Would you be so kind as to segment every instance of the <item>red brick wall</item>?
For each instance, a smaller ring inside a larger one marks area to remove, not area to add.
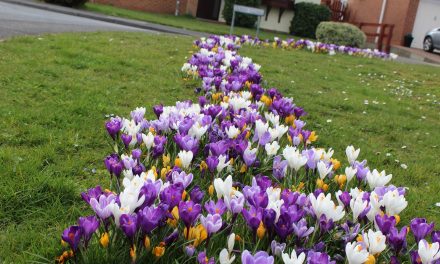
[[[144,11],[148,12],[161,13],[174,14],[176,7],[176,0],[93,0],[94,2],[103,4],[107,4],[128,9]],[[192,0],[180,0],[179,13],[182,14],[187,14],[187,2]]]
[[[407,33],[412,31],[412,29],[417,11],[419,0],[387,0],[387,4],[384,15],[383,23],[395,25],[391,42],[393,44],[401,45],[403,42],[403,36]],[[360,23],[361,22],[378,23],[382,6],[383,0],[349,0],[348,5],[350,22]],[[375,29],[371,29],[370,31],[375,33]]]
[[[187,0],[186,14],[189,14],[195,17],[197,13],[198,1],[199,0]]]

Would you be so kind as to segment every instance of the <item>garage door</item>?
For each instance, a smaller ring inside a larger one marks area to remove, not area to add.
[[[434,28],[440,27],[440,0],[420,0],[415,22],[413,28],[413,32],[414,39],[412,43],[412,47],[421,48],[423,47],[423,41],[425,33],[430,30]]]

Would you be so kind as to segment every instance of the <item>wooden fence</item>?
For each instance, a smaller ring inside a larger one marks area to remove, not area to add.
[[[391,42],[392,37],[394,28],[394,24],[388,24],[370,23],[360,22],[362,23],[357,23],[358,27],[366,34],[367,38],[372,39],[376,42],[376,48],[381,51],[390,52]],[[374,33],[372,33],[371,28],[373,29]],[[370,30],[366,30],[366,28],[370,28]],[[376,41],[377,38],[377,43]]]

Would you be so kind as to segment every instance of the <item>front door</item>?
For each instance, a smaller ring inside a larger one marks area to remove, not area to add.
[[[200,18],[208,19],[213,20],[218,20],[221,2],[221,0],[199,0],[198,3],[197,12],[196,16]]]

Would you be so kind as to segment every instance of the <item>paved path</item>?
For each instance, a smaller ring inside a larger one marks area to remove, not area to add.
[[[4,2],[0,2],[0,38],[4,38],[17,35],[23,35],[49,33],[70,32],[106,31],[132,31],[152,33],[157,33],[157,31],[143,29],[116,24],[97,20],[70,15],[19,5]]]

